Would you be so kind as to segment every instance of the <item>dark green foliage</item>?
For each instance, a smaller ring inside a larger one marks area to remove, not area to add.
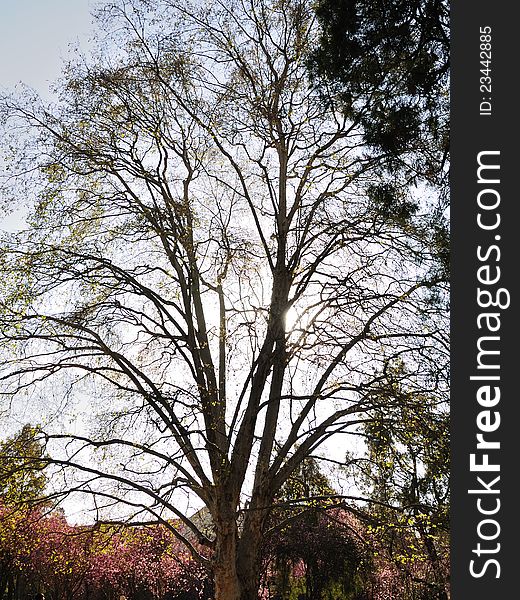
[[[359,572],[363,569],[365,557],[359,542],[349,530],[348,524],[337,518],[324,512],[313,511],[303,515],[284,530],[275,540],[271,549],[275,557],[277,580],[277,591],[286,594],[290,589],[295,587],[296,582],[291,582],[290,573],[294,568],[302,570],[300,584],[304,590],[304,597],[310,599],[330,598],[328,592],[341,592],[341,598],[349,598],[351,593],[356,591],[360,582]]]
[[[415,582],[436,593],[435,598],[443,597],[447,586],[449,518],[449,483],[450,459],[449,413],[438,409],[427,394],[408,393],[400,382],[406,369],[402,364],[388,370],[387,377],[378,394],[371,399],[375,406],[374,417],[364,425],[368,454],[363,482],[366,492],[375,502],[371,512],[374,519],[372,530],[384,550],[387,559],[394,562],[399,571],[406,573],[414,567],[419,569]]]
[[[420,126],[420,116],[417,110],[410,106],[404,105],[384,106],[378,105],[371,114],[361,119],[364,129],[364,133],[365,141],[369,146],[379,148],[384,151],[389,153],[396,154],[406,151],[411,141]]]
[[[439,266],[443,275],[447,280],[449,278],[450,266],[450,235],[449,228],[443,223],[435,223],[432,228],[433,234],[433,246],[438,258]]]
[[[384,91],[390,91],[390,84],[397,86],[394,91],[412,96],[428,96],[436,91],[436,87],[446,76],[449,68],[448,19],[448,6],[444,0],[319,0],[316,7],[316,13],[322,32],[320,48],[313,54],[313,63],[318,73],[326,74],[330,79],[348,81],[353,94],[369,90],[373,84],[383,85]]]
[[[328,479],[321,471],[315,458],[307,458],[280,489],[277,499],[280,509],[275,509],[271,515],[271,535],[265,539],[263,551],[265,569],[271,573],[269,587],[283,598],[302,598],[315,600],[332,598],[351,599],[364,587],[370,585],[371,562],[368,549],[365,545],[360,532],[363,528],[360,523],[349,511],[342,508],[341,500]]]
[[[344,113],[363,124],[366,143],[373,148],[386,152],[395,157],[412,149],[425,140],[435,143],[438,153],[437,164],[424,165],[426,171],[443,166],[448,149],[448,126],[449,22],[448,3],[443,0],[317,0],[316,15],[321,28],[319,44],[310,57],[309,66],[315,85],[322,88],[325,96],[339,99]]]
[[[318,43],[311,51],[307,62],[312,84],[319,92],[323,102],[344,115],[363,138],[363,156],[378,164],[376,170],[379,180],[367,187],[367,196],[377,222],[392,225],[427,243],[436,257],[435,276],[447,282],[449,278],[449,228],[446,214],[449,192],[449,6],[446,0],[317,0],[315,12],[320,29]],[[438,206],[425,220],[420,198],[429,190],[438,196]],[[432,303],[439,305],[445,302],[445,297],[431,291]]]
[[[402,197],[397,188],[388,182],[384,182],[376,185],[370,186],[367,191],[369,198],[376,208],[379,214],[388,219],[404,222],[410,219],[417,210],[417,205],[410,200]]]

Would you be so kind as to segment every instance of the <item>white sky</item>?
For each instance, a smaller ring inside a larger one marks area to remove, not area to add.
[[[39,95],[46,99],[52,99],[50,85],[59,77],[63,61],[75,46],[84,50],[88,48],[92,21],[89,13],[94,6],[94,0],[0,0],[0,93],[12,92],[21,82],[37,91]],[[23,214],[14,207],[13,212],[6,217],[0,216],[0,230],[11,230],[19,228],[23,222]]]
[[[90,10],[93,6],[93,0],[0,0],[0,90],[12,89],[20,80],[32,87],[45,97],[49,92],[49,85],[60,73],[61,59],[67,56],[69,44],[75,45],[79,42],[82,47],[86,46],[91,23]]]

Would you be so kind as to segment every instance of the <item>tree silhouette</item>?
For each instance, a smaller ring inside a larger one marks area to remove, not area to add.
[[[345,114],[332,93],[327,103],[308,81],[308,52],[319,40],[311,5],[300,0],[195,4],[139,1],[106,3],[99,16],[104,31],[98,56],[69,66],[59,84],[59,101],[49,107],[30,95],[3,98],[7,170],[3,194],[5,200],[28,199],[32,207],[27,230],[3,236],[0,268],[3,286],[0,309],[2,395],[15,403],[47,393],[48,425],[39,437],[47,446],[56,482],[50,495],[81,493],[91,497],[97,520],[166,524],[200,562],[213,570],[217,600],[256,599],[261,566],[261,547],[275,496],[304,460],[335,438],[335,444],[359,436],[362,424],[377,418],[383,404],[377,392],[393,364],[404,359],[409,368],[403,377],[408,388],[444,399],[447,355],[445,297],[446,273],[439,259],[439,193],[410,186],[406,169],[391,174],[392,198],[389,205],[380,193],[390,178],[393,157],[383,149],[367,152],[362,116]],[[200,505],[207,507],[212,527],[202,529],[189,515]]]

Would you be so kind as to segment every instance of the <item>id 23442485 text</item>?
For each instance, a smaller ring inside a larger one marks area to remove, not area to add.
[[[492,112],[492,29],[489,25],[480,27],[480,99],[479,112],[480,116],[491,116]]]

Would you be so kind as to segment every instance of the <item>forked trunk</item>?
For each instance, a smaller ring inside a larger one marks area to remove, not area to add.
[[[258,589],[260,569],[260,544],[261,536],[259,531],[252,539],[249,535],[247,540],[243,539],[238,542],[235,536],[231,536],[221,539],[217,546],[217,553],[214,567],[215,589],[215,600],[258,600]]]
[[[214,562],[215,600],[241,600],[240,588],[240,584],[237,572],[237,535],[236,524],[229,522],[218,527],[216,551]]]
[[[237,572],[241,587],[241,600],[258,600],[258,593],[261,565],[261,546],[262,536],[259,522],[253,524],[249,521],[246,525],[239,543],[237,559]]]
[[[234,562],[230,559],[226,564],[223,563],[215,566],[214,572],[215,582],[215,600],[258,600],[258,589],[259,573],[255,564],[245,564],[240,559],[235,558]]]
[[[220,566],[215,569],[214,575],[215,579],[215,600],[241,600],[241,593],[239,579],[234,571]]]

